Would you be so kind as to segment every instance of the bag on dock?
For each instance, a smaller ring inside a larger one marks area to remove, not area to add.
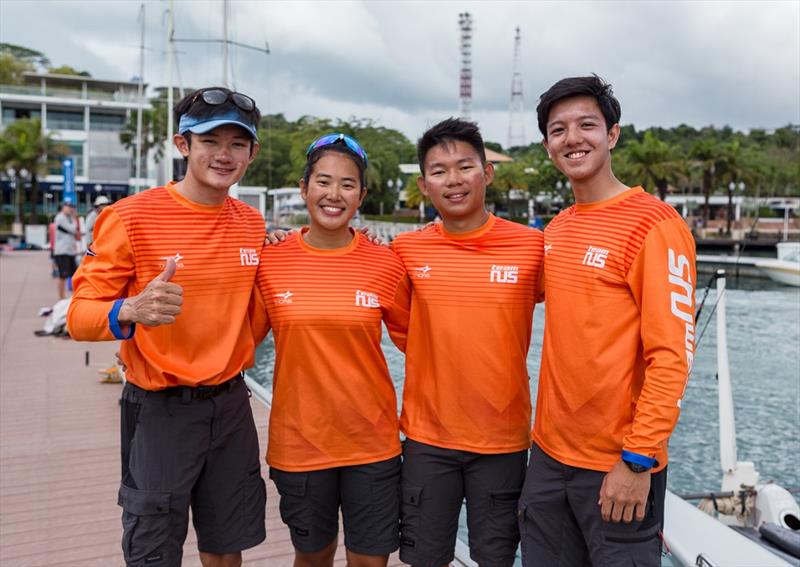
[[[66,325],[67,313],[70,301],[68,298],[59,301],[53,305],[46,319],[42,330],[33,331],[36,336],[68,336]]]

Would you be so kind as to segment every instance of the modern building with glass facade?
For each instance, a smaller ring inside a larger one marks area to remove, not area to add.
[[[101,194],[115,200],[127,195],[135,186],[146,187],[156,185],[156,169],[153,160],[143,156],[142,179],[136,180],[133,151],[121,144],[119,134],[130,117],[135,117],[139,104],[137,82],[99,80],[90,77],[39,73],[26,73],[23,85],[0,85],[0,130],[22,118],[40,118],[43,131],[53,138],[75,163],[75,183],[80,213],[88,209],[95,198]],[[53,214],[62,196],[63,182],[60,162],[51,160],[45,175],[39,175],[40,211]],[[5,172],[0,172],[0,186],[2,209],[7,212],[13,205],[13,182]],[[149,110],[150,104],[145,101],[142,106]]]

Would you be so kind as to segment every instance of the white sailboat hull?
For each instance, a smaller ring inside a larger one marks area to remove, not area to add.
[[[784,560],[760,545],[735,531],[667,490],[665,502],[665,515],[664,538],[672,555],[673,561],[687,567],[704,564],[698,562],[699,556],[706,560],[706,564],[728,567],[791,567],[791,563]]]
[[[770,259],[756,262],[755,265],[764,272],[774,281],[787,285],[800,287],[800,263],[786,260],[775,259],[775,260]]]

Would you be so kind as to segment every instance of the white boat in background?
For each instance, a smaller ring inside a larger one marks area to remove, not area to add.
[[[778,259],[767,259],[756,261],[755,265],[769,276],[773,280],[780,283],[793,286],[800,287],[800,242],[781,242],[777,244]]]
[[[800,508],[790,492],[775,483],[762,483],[753,462],[737,461],[737,452],[734,413],[727,347],[725,304],[725,272],[721,269],[717,273],[717,300],[716,313],[717,335],[717,356],[720,446],[720,461],[723,472],[721,490],[693,496],[704,497],[697,508],[669,491],[666,498],[664,538],[673,562],[685,567],[759,567],[800,566]]]

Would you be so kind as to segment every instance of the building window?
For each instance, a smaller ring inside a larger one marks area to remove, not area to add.
[[[48,174],[53,175],[61,175],[63,170],[62,165],[62,159],[69,157],[74,159],[75,173],[76,177],[84,175],[84,162],[83,158],[84,152],[84,142],[78,141],[64,141],[56,140],[56,144],[65,150],[66,154],[58,159],[52,159],[48,160]]]
[[[125,114],[119,114],[103,113],[92,111],[90,117],[90,129],[96,131],[118,131],[122,130],[126,120]]]
[[[83,111],[72,111],[54,110],[48,109],[47,114],[47,129],[75,130],[84,130],[84,115]]]
[[[15,108],[4,105],[2,111],[2,125],[7,126],[18,120],[29,118],[31,119],[36,118],[41,118],[41,113],[40,109],[24,108]]]

